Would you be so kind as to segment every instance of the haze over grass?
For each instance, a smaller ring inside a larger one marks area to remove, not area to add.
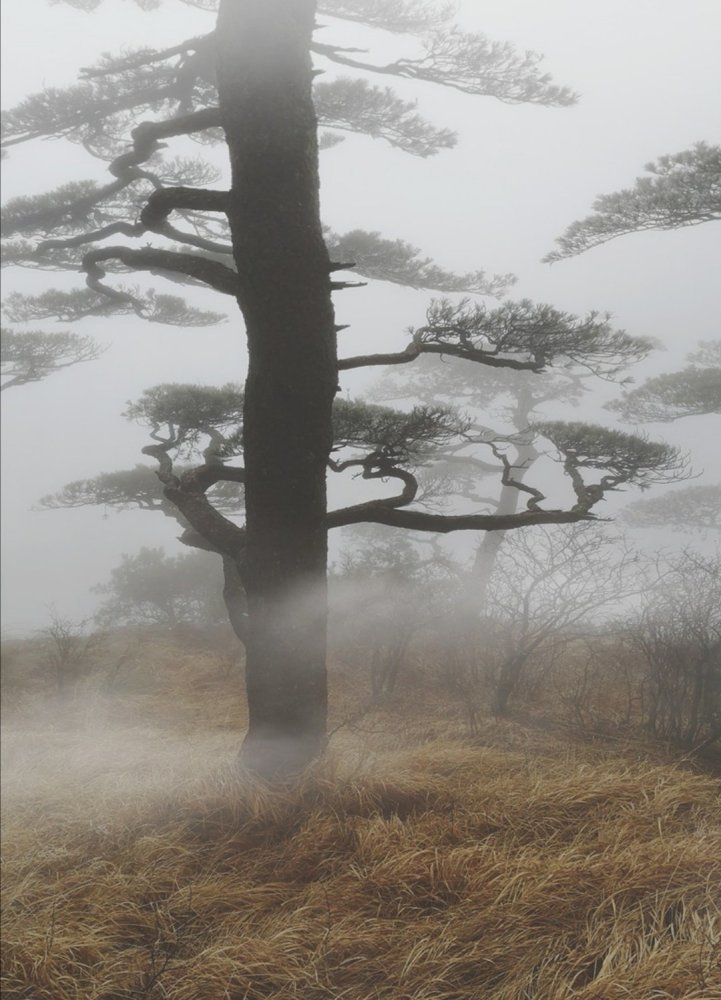
[[[295,996],[307,1000],[552,1000],[713,1000],[721,996],[717,947],[721,925],[721,810],[717,780],[633,751],[575,745],[510,724],[487,724],[474,744],[466,740],[443,704],[432,719],[402,702],[338,733],[330,756],[296,787],[272,792],[239,779],[231,766],[242,724],[238,673],[220,658],[152,642],[126,680],[66,709],[26,703],[5,727],[4,998],[43,1000],[286,1000]],[[357,680],[336,671],[334,702],[339,718],[358,695]]]

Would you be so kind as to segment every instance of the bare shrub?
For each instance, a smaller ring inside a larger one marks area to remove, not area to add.
[[[661,583],[650,597],[636,626],[629,629],[628,641],[637,651],[645,667],[642,691],[642,714],[645,727],[653,736],[691,746],[700,742],[709,742],[721,738],[721,557],[709,558],[687,552],[671,563]]]
[[[103,634],[86,632],[87,621],[76,622],[60,615],[52,608],[49,625],[42,630],[42,659],[53,679],[58,694],[62,696],[73,695],[81,682],[87,678],[96,666],[98,655],[104,643]]]
[[[507,715],[512,700],[538,697],[543,676],[547,676],[564,655],[568,642],[588,629],[640,588],[636,555],[628,550],[619,538],[609,534],[607,529],[590,523],[574,526],[539,528],[514,532],[505,542],[488,589],[489,625],[486,630],[490,638],[485,656],[493,679],[492,710],[498,716]]]

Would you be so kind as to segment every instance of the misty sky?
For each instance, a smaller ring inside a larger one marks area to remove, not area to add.
[[[357,135],[322,155],[323,219],[340,233],[358,227],[411,241],[449,269],[516,273],[520,281],[512,293],[574,312],[611,311],[615,324],[633,334],[655,337],[666,347],[634,372],[636,378],[678,367],[698,340],[718,337],[721,311],[721,227],[718,223],[667,233],[638,233],[552,267],[539,262],[569,222],[588,213],[594,196],[630,185],[648,161],[701,141],[721,142],[721,7],[716,0],[498,0],[466,0],[458,13],[464,27],[544,53],[554,80],[581,92],[574,108],[515,107],[407,81],[391,82],[402,97],[418,97],[420,110],[428,119],[459,131],[459,147],[424,161]],[[30,512],[37,499],[72,480],[136,465],[147,436],[120,416],[126,402],[157,382],[188,381],[215,384],[244,378],[245,356],[240,317],[231,314],[227,323],[208,329],[157,328],[128,316],[74,326],[109,346],[103,358],[3,395],[3,629],[10,633],[44,624],[48,605],[75,619],[91,613],[98,599],[88,589],[105,579],[122,554],[153,544],[177,552],[177,526],[159,514],[86,510]],[[5,0],[3,7],[3,108],[46,86],[72,84],[77,67],[92,64],[101,52],[142,45],[163,47],[209,29],[210,17],[172,1],[149,15],[126,0],[108,0],[93,15],[39,0]],[[335,297],[339,322],[353,324],[340,341],[343,354],[402,348],[405,328],[421,321],[431,294],[376,283]],[[45,142],[15,148],[4,166],[3,199],[42,191],[73,179],[104,177],[102,164],[66,142]],[[720,417],[649,426],[648,432],[688,448],[701,483],[721,478]],[[79,284],[74,276],[15,271],[5,275],[5,293]],[[397,52],[404,40],[340,23],[326,34],[359,46],[373,38],[380,53]],[[358,394],[373,375],[344,376],[343,389]],[[193,302],[226,310],[211,293],[192,291]],[[582,416],[612,422],[612,416],[596,409]],[[158,278],[150,283],[178,294]]]

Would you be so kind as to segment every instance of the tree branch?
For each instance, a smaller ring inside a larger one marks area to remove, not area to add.
[[[178,444],[174,428],[170,427],[168,439],[161,439],[155,431],[153,435],[158,440],[157,444],[145,446],[141,452],[156,459],[159,464],[158,477],[163,484],[163,494],[180,512],[191,527],[218,553],[239,561],[245,549],[245,529],[235,524],[219,512],[208,500],[205,491],[222,478],[220,474],[222,467],[208,466],[185,471],[178,478],[173,471],[173,463],[168,452]],[[237,476],[233,481],[241,482],[245,479],[239,477],[243,470],[224,469],[228,479]]]
[[[160,140],[181,135],[189,135],[212,128],[221,126],[220,109],[216,107],[209,107],[159,122],[143,122],[130,132],[133,145],[132,150],[115,158],[109,166],[109,171],[116,177],[124,176],[127,170],[146,161],[161,148]]]
[[[232,482],[245,485],[246,474],[244,469],[220,465],[204,465],[184,472],[178,479],[181,488],[190,492],[200,492],[204,493],[213,486],[220,482]]]
[[[213,38],[213,33],[194,37],[176,45],[163,50],[141,50],[123,58],[111,59],[99,66],[84,68],[79,72],[84,79],[92,79],[120,73],[130,70],[137,69],[155,62],[164,61],[176,55],[183,55],[208,45]]]
[[[329,513],[325,522],[329,529],[359,523],[374,523],[417,531],[447,533],[462,530],[485,531],[504,531],[531,525],[572,523],[597,520],[594,516],[585,512],[556,510],[544,511],[530,511],[506,515],[469,514],[463,515],[445,515],[391,508],[378,501],[371,501],[367,503]]]
[[[373,456],[365,459],[354,459],[339,463],[329,459],[328,465],[334,471],[339,473],[353,467],[362,467],[362,478],[367,480],[376,479],[385,480],[389,478],[399,479],[404,485],[402,492],[395,496],[349,507],[327,516],[331,518],[339,514],[348,514],[353,511],[366,511],[369,505],[377,505],[387,509],[406,506],[414,501],[418,493],[419,485],[414,475],[406,470],[387,464],[377,465],[377,458]],[[333,523],[328,526],[338,526]],[[346,523],[356,523],[351,521]]]
[[[227,209],[229,192],[185,187],[165,187],[152,192],[140,214],[140,221],[144,231],[151,231],[171,239],[213,252],[232,255],[232,248],[230,244],[220,243],[180,231],[169,224],[168,219],[172,211],[198,211],[226,213]]]
[[[541,56],[528,50],[520,55],[510,43],[493,43],[483,35],[464,32],[456,27],[432,32],[423,41],[424,53],[417,59],[402,58],[384,65],[375,64],[353,58],[340,47],[314,41],[311,50],[338,64],[360,70],[403,78],[422,80],[470,94],[495,97],[506,104],[533,103],[550,106],[566,106],[574,104],[577,98],[571,90],[551,83],[550,76],[539,71]]]
[[[501,358],[492,353],[452,344],[428,343],[414,341],[406,347],[404,351],[397,353],[366,355],[339,360],[338,367],[339,371],[374,366],[385,366],[405,364],[413,361],[423,354],[433,354],[459,358],[480,363],[487,366],[524,371],[541,372],[544,366],[536,361],[520,361],[508,358]]]
[[[495,443],[489,441],[489,445],[494,455],[501,463],[503,467],[502,478],[502,485],[505,487],[512,487],[519,491],[524,492],[530,495],[526,506],[529,511],[540,511],[539,503],[546,499],[545,495],[539,490],[519,480],[512,478],[512,472],[514,467],[503,452],[499,449]],[[523,471],[523,465],[520,470]]]
[[[91,251],[83,257],[82,271],[86,272],[88,286],[95,291],[114,299],[121,297],[124,302],[129,302],[134,298],[127,293],[117,291],[102,283],[106,274],[99,262],[110,260],[118,260],[127,267],[136,270],[146,270],[154,273],[166,271],[181,274],[225,294],[236,296],[238,289],[238,276],[235,271],[219,263],[194,255],[150,248],[135,250],[120,245]]]

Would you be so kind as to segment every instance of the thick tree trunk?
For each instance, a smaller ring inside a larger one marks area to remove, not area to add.
[[[218,81],[222,119],[231,158],[232,178],[229,215],[240,287],[239,302],[246,324],[249,352],[244,419],[247,531],[243,576],[248,599],[247,676],[249,727],[241,757],[248,768],[263,774],[298,771],[322,750],[326,735],[326,476],[326,465],[332,442],[331,411],[338,380],[328,254],[323,240],[319,212],[317,125],[311,94],[312,69],[309,51],[315,17],[315,0],[221,0],[218,25]]]

